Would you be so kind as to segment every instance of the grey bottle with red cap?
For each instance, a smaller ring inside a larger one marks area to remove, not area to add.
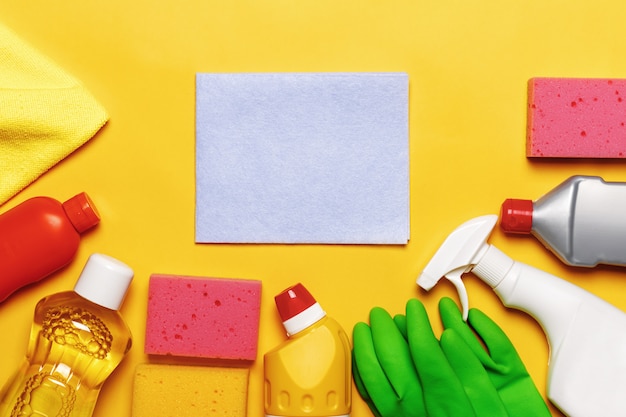
[[[572,266],[593,267],[599,264],[626,266],[626,182],[605,182],[601,177],[576,175],[568,179],[535,201],[516,199],[508,199],[502,204],[501,219],[501,227],[506,233],[532,234],[547,248],[560,258],[562,262]]]

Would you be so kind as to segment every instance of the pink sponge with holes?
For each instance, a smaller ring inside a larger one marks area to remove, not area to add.
[[[148,306],[146,328],[145,353],[156,355],[168,355],[199,358],[254,361],[257,355],[258,335],[261,295],[261,282],[257,280],[193,277],[152,274],[149,283]]]
[[[527,157],[575,158],[626,158],[626,79],[549,78],[531,78],[528,84],[527,146],[526,153]]]

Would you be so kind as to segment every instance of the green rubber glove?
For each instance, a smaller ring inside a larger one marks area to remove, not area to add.
[[[487,372],[505,407],[510,417],[550,417],[551,413],[542,397],[538,391],[510,340],[497,324],[478,309],[470,309],[467,323],[463,321],[461,313],[454,301],[449,298],[443,298],[439,304],[440,315],[445,329],[444,334],[450,330],[459,335],[461,340],[452,338],[445,341],[442,335],[442,347],[447,352],[468,346]],[[481,338],[487,349],[485,349],[476,334]]]
[[[405,308],[410,325],[398,325],[383,308],[373,308],[370,313],[370,326],[358,322],[353,331],[353,374],[357,389],[372,411],[378,417],[428,416],[433,417],[471,417],[487,415],[491,417],[507,417],[506,413],[498,395],[483,367],[468,347],[453,357],[460,359],[462,366],[454,364],[464,370],[460,373],[471,387],[468,391],[477,397],[471,400],[460,378],[436,339],[422,303],[417,300],[410,300]],[[455,331],[451,330],[447,333],[454,338]],[[455,336],[463,344],[461,336]]]
[[[507,417],[508,414],[487,372],[471,350],[463,341],[456,331],[452,329],[448,329],[442,334],[440,344],[445,355],[457,376],[461,382],[477,416],[503,417]],[[395,315],[394,320],[405,337],[407,337],[407,324],[405,315]],[[453,351],[447,350],[443,347],[451,345],[450,340],[461,339],[458,348]]]
[[[461,382],[477,416],[502,417],[510,416],[509,415],[504,404],[485,369],[468,346],[464,342],[459,334],[454,329],[447,329],[442,334],[440,340],[440,345],[450,364]]]
[[[376,406],[373,402],[366,387],[361,378],[355,359],[354,350],[352,353],[352,373],[355,384],[357,390],[372,412],[376,417],[382,417]]]
[[[418,299],[408,300],[406,307],[406,316],[398,315],[393,318],[402,333],[406,335],[418,374],[423,382],[428,415],[449,415],[460,416],[469,415],[499,417],[508,417],[507,412],[496,390],[482,365],[468,346],[464,346],[462,338],[452,329],[443,332],[440,342],[435,338],[425,308]],[[457,341],[456,348],[452,351],[445,349],[451,341]]]
[[[362,322],[355,324],[353,331],[353,356],[355,384],[360,394],[367,403],[374,414],[379,417],[423,417],[427,416],[424,403],[422,389],[411,356],[407,342],[402,335],[389,314],[383,308],[375,307],[370,312],[370,326]]]
[[[406,305],[407,337],[414,364],[421,381],[424,394],[427,412],[429,416],[450,416],[459,417],[476,415],[461,382],[455,374],[439,344],[432,330],[427,313],[422,303],[416,299],[408,300]]]

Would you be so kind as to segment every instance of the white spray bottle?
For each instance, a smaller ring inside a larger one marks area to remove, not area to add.
[[[497,215],[487,215],[470,220],[460,226],[451,233],[428,264],[416,282],[423,288],[428,291],[443,277],[452,281],[458,290],[465,318],[468,310],[467,294],[461,280],[462,274],[471,272],[491,286],[505,305],[525,311],[539,322],[547,336],[550,347],[550,357],[547,388],[547,397],[569,417],[626,416],[626,314],[607,302],[585,290],[567,281],[530,266],[513,260],[495,247],[486,242],[498,219]]]

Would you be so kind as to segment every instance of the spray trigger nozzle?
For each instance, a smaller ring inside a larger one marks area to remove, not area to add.
[[[489,246],[486,241],[496,224],[498,215],[486,215],[469,220],[458,227],[448,236],[417,279],[417,284],[427,291],[432,288],[444,277],[453,283],[458,293],[462,308],[464,321],[467,319],[468,308],[468,295],[461,278],[464,273],[470,272],[482,257]]]
[[[445,275],[445,278],[449,280],[455,287],[458,293],[459,298],[462,308],[462,316],[464,321],[467,321],[469,308],[468,294],[461,277],[465,270],[455,270]]]

